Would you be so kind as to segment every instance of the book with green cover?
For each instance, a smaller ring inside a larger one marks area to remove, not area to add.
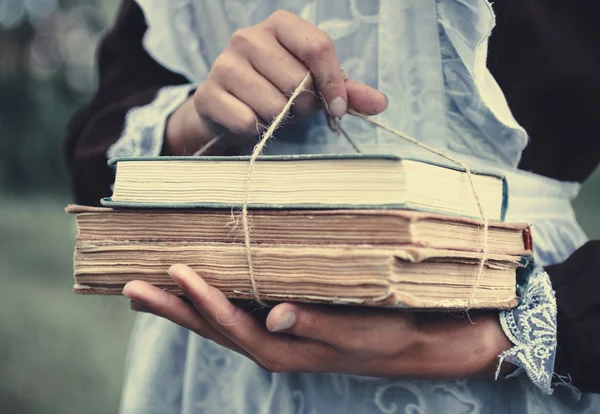
[[[248,188],[248,207],[252,209],[405,209],[442,213],[467,217],[479,217],[479,210],[466,172],[458,168],[433,164],[392,155],[352,154],[319,155],[262,156],[256,161],[250,181],[247,180],[249,157],[149,157],[112,159],[108,163],[116,168],[116,177],[112,197],[101,201],[103,205],[113,207],[160,208],[241,208]],[[489,220],[504,221],[508,202],[506,181],[502,176],[472,170],[473,181],[486,216]]]

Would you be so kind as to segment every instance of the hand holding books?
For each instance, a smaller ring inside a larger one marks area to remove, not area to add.
[[[253,360],[266,369],[275,372],[311,372],[342,373],[378,377],[426,378],[456,378],[477,375],[491,375],[496,369],[498,356],[512,345],[501,330],[496,313],[477,313],[472,316],[474,324],[467,318],[459,319],[451,315],[417,316],[406,311],[356,308],[330,308],[321,306],[284,303],[273,308],[268,315],[265,329],[264,325],[233,304],[217,289],[209,285],[188,266],[176,265],[169,269],[170,275],[193,305],[148,283],[139,281],[130,282],[122,292],[135,303],[136,309],[154,313]]]
[[[493,223],[488,233],[489,260],[480,279],[478,273],[482,233],[480,221],[463,217],[478,215],[472,191],[464,172],[392,156],[327,156],[265,157],[258,159],[249,203],[252,226],[252,249],[259,293],[265,301],[288,300],[404,307],[462,309],[466,307],[507,308],[516,305],[516,271],[523,257],[532,254],[527,225]],[[138,278],[171,291],[178,291],[165,272],[172,263],[187,263],[230,297],[253,298],[241,229],[230,209],[239,206],[244,194],[247,157],[154,158],[117,161],[117,176],[112,199],[102,201],[115,210],[72,207],[67,211],[76,214],[80,232],[75,254],[75,290],[79,293],[119,293],[126,282]],[[502,178],[477,174],[478,187],[489,217],[500,221],[505,213],[506,189]],[[405,209],[443,211],[452,215],[412,212]],[[479,279],[477,294],[470,300],[474,284]]]
[[[253,257],[248,208],[272,208],[290,211],[296,208],[347,209],[364,207],[417,209],[469,214],[469,203],[462,194],[467,182],[481,221],[482,233],[481,254],[419,248],[414,246],[402,247],[348,249],[342,244],[331,250],[309,245],[296,248],[274,245],[259,248],[264,264],[263,276],[270,289],[267,300],[289,300],[439,309],[504,308],[516,306],[516,286],[511,282],[517,268],[525,266],[519,256],[503,255],[489,257],[489,216],[484,214],[486,201],[496,208],[496,219],[503,220],[506,211],[507,187],[503,177],[481,174],[474,176],[467,164],[362,115],[364,119],[458,165],[461,169],[410,160],[391,155],[317,155],[259,158],[264,147],[312,76],[308,72],[254,149],[244,177],[239,168],[245,157],[190,158],[182,157],[111,160],[118,166],[112,200],[103,200],[103,204],[117,207],[174,208],[214,208],[233,207],[241,202],[246,262],[251,288],[244,290],[238,277],[228,278],[222,274],[238,271],[235,255],[239,255],[238,247],[207,244],[175,246],[167,240],[157,246],[145,239],[128,246],[110,239],[78,244],[75,253],[75,291],[83,293],[110,293],[137,273],[147,271],[154,284],[169,289],[169,283],[151,273],[160,273],[165,261],[194,263],[214,279],[210,281],[231,297],[246,297],[249,293],[260,305],[267,306],[259,292]],[[262,187],[252,189],[251,175],[257,165],[273,168],[264,171],[263,198],[254,199]],[[479,289],[485,272],[495,276],[487,288],[488,296]],[[475,179],[487,184],[485,193],[476,190]],[[470,267],[476,259],[478,266],[474,281]],[[124,254],[132,260],[133,267],[122,262]],[[444,286],[451,287],[446,293],[432,288]],[[195,262],[197,255],[214,259]],[[157,173],[155,166],[163,164],[165,172]],[[206,182],[217,182],[217,187],[203,186]],[[220,173],[224,179],[220,182],[213,177]],[[127,252],[142,252],[138,258]],[[150,254],[156,264],[144,258]],[[347,267],[357,257],[363,259]],[[314,176],[302,177],[307,171]],[[423,275],[432,276],[428,282]]]
[[[261,194],[256,188],[250,193],[250,180],[245,180],[243,203],[246,263],[241,272],[237,261],[239,246],[185,241],[178,246],[171,241],[134,240],[91,239],[78,244],[75,255],[76,291],[95,293],[104,289],[110,292],[145,269],[148,282],[134,281],[126,285],[123,293],[149,311],[164,317],[251,358],[268,369],[279,371],[338,372],[377,376],[462,376],[488,372],[495,364],[497,356],[511,346],[494,316],[482,319],[494,338],[484,337],[484,345],[475,339],[483,337],[479,327],[475,335],[455,337],[459,328],[446,320],[429,331],[415,322],[412,316],[395,314],[391,319],[383,310],[361,312],[361,319],[375,318],[363,327],[368,332],[344,332],[342,321],[350,322],[346,311],[325,311],[296,304],[283,303],[272,310],[266,323],[271,332],[291,331],[292,337],[273,335],[228,300],[224,292],[230,297],[253,297],[262,304],[265,297],[274,301],[283,300],[439,309],[502,308],[515,307],[515,273],[522,263],[519,255],[488,256],[488,222],[469,169],[463,171],[392,157],[316,157],[261,160],[278,164],[278,173],[264,176],[281,177],[281,166],[288,164],[292,172],[281,187],[264,186],[265,198],[252,201],[248,196]],[[404,207],[438,211],[459,208],[458,213],[469,216],[469,202],[451,201],[465,185],[465,174],[484,225],[484,256],[468,251],[425,249],[414,246],[388,246],[381,248],[361,244],[360,239],[351,236],[356,247],[339,244],[330,249],[317,245],[288,246],[275,244],[253,247],[248,237],[247,208],[250,204],[287,211],[297,208],[355,208],[360,206],[366,191],[375,190],[366,207]],[[235,206],[240,191],[223,184],[216,189],[198,188],[203,163],[183,158],[183,164],[168,166],[174,174],[171,178],[145,167],[162,161],[121,159],[118,168],[112,203],[118,207],[199,207]],[[481,176],[488,182],[489,192],[483,201],[495,207],[497,219],[504,219],[507,186],[500,177]],[[221,168],[228,184],[241,176],[235,166],[237,159],[208,160],[212,176]],[[320,170],[317,180],[299,180],[297,189],[289,190],[294,177],[312,162],[317,166],[324,161],[333,171]],[[163,279],[165,262],[192,263],[211,279],[210,284],[186,265],[171,266],[169,274],[177,289]],[[455,350],[463,354],[465,345],[476,345],[475,358],[468,364],[452,365]],[[312,333],[302,329],[302,323],[312,311],[312,319],[329,321]],[[422,185],[437,180],[442,174],[449,180],[435,192],[423,190]],[[379,164],[391,163],[380,170],[375,181],[364,170]],[[192,301],[194,308],[159,287],[180,292]],[[391,338],[363,347],[375,333],[379,336],[388,332]],[[259,270],[266,289],[258,289],[254,270]],[[315,190],[315,183],[334,184],[326,192]],[[423,198],[410,198],[411,179],[420,184],[411,188]],[[343,189],[344,177],[351,178],[352,186]],[[356,358],[365,363],[346,368]],[[356,176],[364,180],[367,186],[356,185]],[[272,194],[292,197],[274,201]],[[248,291],[246,273],[249,268],[251,287]],[[134,177],[131,185],[127,185],[124,176]],[[306,186],[313,189],[301,198]],[[292,356],[282,350],[296,349]],[[470,330],[470,320],[461,329]],[[474,262],[479,264],[474,279]],[[399,365],[389,362],[397,356]],[[530,244],[525,242],[525,250],[529,253]],[[481,279],[487,275],[487,286]],[[402,338],[394,340],[401,330]],[[256,149],[250,164],[255,161]]]

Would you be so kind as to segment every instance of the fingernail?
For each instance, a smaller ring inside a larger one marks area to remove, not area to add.
[[[335,97],[331,102],[329,106],[330,111],[333,116],[341,117],[342,116],[347,112],[347,103],[344,99],[340,97]]]
[[[389,105],[389,99],[387,95],[385,94],[382,95],[384,96],[386,101],[385,108],[386,108],[386,110]]]
[[[295,313],[288,311],[289,312],[284,312],[279,318],[275,326],[272,331],[275,332],[282,331],[291,328],[294,324],[296,320],[296,317]]]
[[[128,286],[129,286],[129,283],[127,283],[124,287],[122,291],[122,294],[128,298],[131,299],[133,299],[133,297],[128,291],[130,290]]]
[[[205,281],[195,272],[189,267],[185,265],[179,264],[175,264],[168,269],[168,273],[178,286],[184,289],[184,284],[193,289],[199,294],[203,295],[208,293],[209,287]]]

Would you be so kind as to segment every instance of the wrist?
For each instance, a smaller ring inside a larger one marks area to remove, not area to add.
[[[512,348],[513,344],[504,332],[501,325],[497,313],[490,314],[485,322],[486,325],[483,330],[483,339],[485,342],[484,349],[486,350],[481,360],[481,374],[487,376],[496,375],[500,361],[500,355],[504,352]],[[505,361],[501,366],[499,373],[506,376],[516,369],[515,365]]]
[[[196,111],[193,96],[189,96],[187,100],[174,111],[169,117],[166,124],[163,151],[164,155],[191,155],[208,143],[212,138],[212,134]]]
[[[479,376],[493,376],[497,368],[500,354],[512,346],[510,341],[503,332],[496,314],[492,313],[474,313],[469,320],[466,316],[460,319],[445,316],[428,321],[422,325],[423,349],[426,354],[425,358],[431,362],[431,377],[456,378]],[[511,370],[510,365],[506,364],[503,370]]]

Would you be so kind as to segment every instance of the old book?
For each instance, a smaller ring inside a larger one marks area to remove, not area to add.
[[[249,186],[247,176],[249,157],[181,157],[123,158],[111,160],[110,164],[117,168],[112,198],[103,200],[103,205],[117,207],[160,207],[173,208],[196,207],[238,207],[242,204],[248,188],[248,203],[251,208],[289,209],[294,208],[326,209],[371,208],[397,208],[437,212],[462,216],[479,217],[479,210],[466,172],[459,169],[388,155],[353,154],[349,155],[315,155],[265,156],[257,159]],[[490,220],[503,221],[507,204],[506,182],[502,177],[473,171],[473,179],[486,216]]]
[[[517,305],[515,275],[522,262],[521,256],[493,254],[489,257],[471,303],[471,298],[481,255],[473,252],[407,247],[276,245],[263,244],[252,248],[253,265],[260,297],[266,301],[280,301],[285,300],[431,309],[463,309],[469,304],[474,308],[509,308]],[[98,240],[78,240],[74,256],[75,291],[79,293],[120,294],[124,285],[131,280],[144,280],[176,294],[181,293],[166,271],[172,263],[186,263],[229,298],[253,299],[245,247],[241,244],[219,243]]]
[[[283,211],[266,209],[251,211],[251,251],[261,299],[276,301],[284,300],[437,309],[461,309],[467,305],[477,276],[482,238],[481,222],[471,219],[420,212],[391,210],[297,210]],[[186,263],[230,297],[252,299],[246,252],[241,232],[231,211],[215,209],[164,210],[95,208],[71,206],[66,211],[76,216],[79,232],[74,258],[75,292],[86,294],[119,294],[126,282],[136,279],[145,280],[172,292],[180,293],[165,271],[174,263]],[[507,308],[516,305],[516,272],[531,253],[530,228],[525,224],[491,223],[488,236],[489,257],[471,306],[475,308]]]
[[[481,221],[462,217],[402,210],[284,210],[264,209],[250,211],[251,231],[251,242],[258,244],[307,244],[318,245],[329,244],[352,245],[407,245],[440,249],[471,251],[481,251],[483,239]],[[118,209],[69,206],[66,211],[75,215],[80,239],[99,239],[145,241],[180,241],[202,243],[242,243],[244,239],[239,217],[235,211],[222,209]],[[532,247],[529,226],[521,223],[490,222],[488,237],[488,252],[493,253],[526,256],[530,255]]]

